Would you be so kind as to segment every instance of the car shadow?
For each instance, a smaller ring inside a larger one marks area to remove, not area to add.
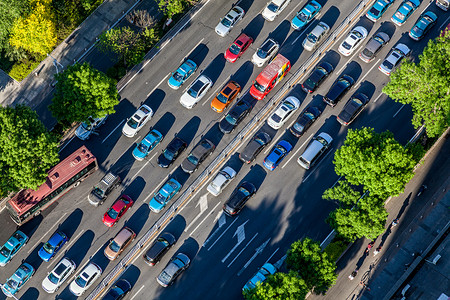
[[[271,38],[277,42],[278,42],[281,48],[286,39],[290,31],[291,26],[289,21],[287,20],[283,20],[273,31],[268,34],[268,38]],[[265,41],[263,41],[258,45],[260,45]]]
[[[166,92],[158,88],[152,92],[147,98],[145,101],[141,102],[141,106],[143,104],[149,105],[152,110],[154,114],[152,118],[153,119],[154,119],[156,114],[164,99],[166,95]],[[130,115],[131,116],[132,112]]]
[[[362,69],[360,64],[359,63],[355,61],[351,61],[343,70],[338,76],[345,74],[350,76],[354,79],[355,83],[355,85],[362,73]],[[347,94],[341,99],[341,100],[345,99]],[[352,90],[353,88],[355,86],[352,86]]]
[[[234,74],[230,76],[230,80],[233,80],[237,82],[242,88],[246,86],[252,75],[254,68],[253,62],[252,64],[251,61],[245,61],[241,66]],[[240,93],[244,92],[242,89]]]
[[[222,139],[224,135],[220,130],[219,127],[219,122],[216,122],[205,134],[201,136],[201,140],[205,138],[211,141],[216,147],[216,149],[218,145]],[[216,152],[217,150],[213,151]]]
[[[258,14],[257,16],[253,18],[250,22],[240,33],[244,33],[253,38],[254,41],[256,41],[263,27],[265,21],[261,14]],[[235,33],[237,38],[238,35],[240,35]]]
[[[125,185],[125,189],[123,190],[121,194],[123,194],[127,195],[136,202],[132,205],[134,206],[139,198],[146,184],[146,182],[144,178],[140,176],[137,176],[129,185]]]
[[[182,170],[181,166],[178,166],[172,173],[170,176],[170,178],[174,178],[175,179],[183,186],[184,186],[189,178],[190,174],[187,173]]]
[[[209,48],[204,43],[200,43],[188,56],[186,56],[184,62],[186,59],[190,59],[196,63],[199,68],[201,64],[202,64],[206,57],[209,51]]]
[[[175,122],[176,118],[175,117],[172,113],[168,112],[166,112],[163,116],[159,118],[157,122],[152,126],[152,129],[156,129],[157,130],[165,137],[172,127]]]
[[[62,231],[63,232],[67,235],[69,239],[72,238],[77,229],[81,222],[83,216],[83,212],[81,209],[77,208],[60,224],[58,226],[58,230]]]
[[[232,168],[237,174],[242,169],[243,165],[242,161],[239,158],[239,153],[235,152],[233,152],[233,153],[229,158],[226,163],[222,168],[222,169],[228,166]]]
[[[89,258],[89,261],[92,262],[96,263],[97,265],[101,267],[102,270],[106,270],[107,266],[111,263],[115,263],[113,262],[112,262],[104,255],[104,251],[106,247],[108,247],[109,244],[114,237],[115,236],[110,236],[110,239],[105,242],[94,255]],[[120,257],[117,259],[119,260],[122,258]]]
[[[37,271],[43,262],[43,260],[39,257],[38,253],[39,249],[43,246],[45,241],[41,241],[43,242],[38,243],[34,249],[29,253],[28,257],[21,261],[23,262],[27,262],[31,264]]]
[[[381,23],[380,26],[376,32],[376,33],[381,32],[383,32],[389,35],[390,38],[392,38],[397,28],[397,26],[393,24],[394,23],[387,21],[385,21]],[[375,36],[375,33],[374,34]]]
[[[330,63],[333,66],[334,70],[339,63],[341,59],[341,55],[335,51],[334,50],[330,50],[326,52],[324,57],[316,64],[316,66],[322,62],[326,62]],[[315,69],[313,68],[311,68],[310,72],[313,72],[311,71]],[[332,72],[336,71],[335,69],[334,71]]]
[[[177,214],[163,230],[163,232],[168,232],[172,234],[176,239],[177,240],[176,244],[178,241],[181,236],[182,235],[187,223],[185,218],[179,214]]]
[[[136,146],[136,144],[131,144],[129,147],[123,154],[111,167],[111,171],[118,175],[122,180],[122,186],[126,186],[128,185],[130,180],[127,176],[131,168],[136,161],[132,155],[132,152]]]
[[[198,116],[194,116],[188,121],[180,131],[174,134],[174,136],[178,137],[185,141],[188,145],[189,146],[195,137],[199,128],[201,121],[201,120]]]
[[[329,7],[323,16],[322,15],[319,21],[326,23],[330,28],[330,32],[333,32],[333,27],[338,19],[340,15],[340,9],[335,6],[331,6],[330,9]]]
[[[114,283],[121,279],[124,279],[128,281],[131,285],[133,287],[136,283],[141,274],[141,270],[136,266],[132,264],[126,269],[126,270]],[[115,284],[112,284],[109,286],[113,286]]]
[[[95,235],[95,234],[92,230],[88,230],[82,234],[74,243],[69,249],[65,251],[64,256],[69,258],[75,262],[78,267],[82,262],[90,248],[94,239]]]
[[[218,54],[204,70],[200,71],[200,74],[206,76],[212,80],[213,84],[214,85],[225,67],[226,61],[223,54],[221,53],[219,54]]]
[[[126,226],[133,230],[136,234],[137,235],[139,234],[148,219],[150,211],[149,207],[147,203],[144,203],[140,205],[140,206],[133,214],[130,218],[125,221],[124,226]]]
[[[251,166],[250,170],[237,185],[238,186],[243,182],[247,181],[252,183],[258,191],[267,176],[267,172],[264,168],[257,164]]]
[[[40,294],[39,290],[38,289],[34,287],[31,287],[27,289],[25,293],[22,294],[19,299],[22,300],[34,299],[38,299]],[[4,295],[2,294],[0,297],[0,299],[8,299],[5,297],[3,298]]]

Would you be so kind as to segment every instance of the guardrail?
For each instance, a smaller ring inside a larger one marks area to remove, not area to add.
[[[170,219],[174,217],[177,211],[193,194],[209,176],[213,171],[217,169],[242,141],[264,117],[282,98],[296,83],[319,57],[326,52],[328,48],[342,33],[360,12],[362,9],[375,0],[362,0],[355,8],[327,39],[299,68],[282,87],[246,125],[193,182],[179,197],[170,207],[156,222],[118,264],[110,272],[85,300],[92,300],[98,297],[109,284],[123,270],[129,265],[134,257],[139,253],[140,249],[150,241],[163,225],[167,224]]]

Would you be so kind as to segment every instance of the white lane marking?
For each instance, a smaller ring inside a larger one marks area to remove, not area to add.
[[[268,263],[270,260],[276,253],[279,249],[278,247],[266,261],[265,263]]]
[[[192,53],[197,47],[204,39],[203,37],[193,48],[192,46],[192,50],[182,59],[181,58],[180,64],[188,58],[186,57],[190,57],[188,56],[192,54]]]
[[[159,153],[157,152],[155,153],[154,154],[148,161],[150,161]]]
[[[405,105],[404,103],[400,108],[393,116],[394,119],[401,110],[402,110]]]
[[[202,224],[215,210],[221,203],[219,201],[216,205],[210,212],[197,226],[190,234],[191,237],[193,234]],[[219,223],[219,227],[221,227],[220,222]],[[220,214],[223,211],[219,211]],[[220,217],[219,220],[221,220]],[[223,224],[222,225],[223,227]]]
[[[160,85],[166,80],[169,75],[171,75],[171,73],[169,73],[149,92],[146,97],[149,97],[159,86]]]
[[[362,84],[363,79],[372,71],[375,66],[377,66],[381,59],[381,57],[369,70],[354,86],[353,89],[356,89],[358,85],[358,84]]]
[[[125,119],[117,125],[116,128],[113,129],[110,134],[107,135],[101,143],[103,144],[114,132],[116,130],[117,130],[118,127],[122,125],[123,122],[124,124]]]
[[[142,287],[129,299],[132,300],[141,292],[144,287],[144,285],[142,285]]]
[[[339,182],[342,177],[341,175],[331,187],[332,188]]]
[[[216,240],[207,250],[210,251],[211,249],[217,242],[236,221],[238,220],[239,216],[237,216],[235,220],[228,226]],[[204,246],[209,240],[208,238],[203,245]],[[213,236],[212,234],[211,236]]]
[[[290,44],[292,45],[304,34],[302,33],[309,32],[307,31],[309,27],[314,23],[312,21],[306,28],[299,31],[300,32],[299,36]],[[315,16],[318,17],[319,17],[320,14],[319,14],[317,15]]]
[[[153,197],[153,196],[156,191],[157,190],[167,181],[163,181],[156,187],[155,188],[150,194],[149,192],[149,195],[143,200],[144,204],[146,202],[148,198]],[[145,165],[144,166],[145,168]]]
[[[346,64],[343,66],[341,68],[338,72],[338,74],[341,74],[342,70],[346,67],[352,62],[355,55],[359,53],[358,52],[357,49],[353,50],[356,52],[348,59]]]
[[[233,239],[236,235],[238,240],[236,244],[228,253],[222,260],[222,262],[223,264],[234,251],[245,239],[245,228],[246,222],[247,224],[249,220],[248,220],[239,226],[238,227],[233,235]]]
[[[440,32],[445,25],[446,27],[448,23],[446,22],[450,19],[450,15],[443,23],[439,28]]]
[[[253,261],[259,254],[261,254],[269,242],[271,238],[265,241],[265,242],[255,249],[255,253],[254,254],[245,264],[242,268],[237,274],[239,277],[244,271]]]
[[[327,156],[331,153],[334,148],[331,148],[328,152],[321,160],[316,166],[315,164],[315,167],[311,172],[302,182],[303,183],[312,175],[321,163],[322,162],[326,159]]]
[[[55,226],[59,225],[59,223],[64,217],[67,213],[67,212],[65,213],[59,218],[57,222],[55,222],[53,226],[48,230],[47,231],[42,237],[28,252],[29,253],[33,251],[36,247],[48,233],[52,232],[52,231]]]
[[[130,181],[131,183],[138,175],[150,162],[150,160],[149,160],[136,172],[135,176],[134,174]]]
[[[133,144],[136,144],[141,137],[142,136],[138,136],[134,141]]]
[[[56,256],[52,258],[52,261],[48,264],[47,269],[51,267],[53,263],[53,262],[58,261],[59,261],[59,259],[60,255],[64,253],[65,252],[60,251]],[[77,236],[77,237],[70,239],[68,243],[67,244],[66,248],[68,248],[72,242],[78,239],[78,237],[86,230],[82,230]]]
[[[422,10],[421,14],[433,3],[431,2],[436,2],[434,1],[430,1],[428,5]]]
[[[70,140],[63,145],[64,146],[60,148],[58,152],[59,153],[73,140],[76,136],[75,135],[71,138],[70,139]]]
[[[291,156],[281,168],[283,169],[284,167],[288,165],[291,160],[291,159],[297,155],[298,151],[300,151],[305,144],[311,139],[314,134],[311,134],[305,141],[297,150],[295,153],[291,154]]]
[[[200,211],[197,215],[190,223],[185,229],[184,232],[187,232],[192,225],[196,222],[207,209],[208,208],[207,195],[209,194],[205,194],[199,198],[199,200],[195,206],[196,207],[200,206]]]
[[[258,235],[258,231],[253,237],[245,246],[235,257],[229,264],[227,267],[228,269],[240,255],[249,245],[256,237]]]
[[[382,95],[383,95],[383,93],[379,93],[381,94],[374,100],[374,102],[375,104]]]

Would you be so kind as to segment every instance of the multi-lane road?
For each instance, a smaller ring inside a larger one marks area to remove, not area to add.
[[[179,164],[203,136],[217,144],[216,154],[224,148],[251,117],[255,115],[267,100],[256,102],[251,113],[233,134],[223,135],[217,127],[223,115],[211,111],[210,102],[219,89],[231,78],[244,88],[241,97],[252,98],[246,91],[262,69],[255,66],[249,61],[257,47],[269,36],[282,44],[280,52],[290,60],[293,66],[288,79],[311,54],[301,48],[301,43],[307,33],[320,21],[325,21],[334,30],[357,4],[352,1],[319,1],[323,6],[321,13],[305,30],[298,32],[291,30],[290,20],[307,2],[292,2],[274,22],[266,22],[260,14],[266,3],[244,0],[238,4],[246,10],[245,18],[223,39],[213,31],[218,21],[232,7],[232,1],[209,1],[181,32],[121,92],[121,102],[100,130],[100,134],[85,142],[74,139],[61,150],[62,159],[84,143],[96,156],[101,169],[66,195],[42,215],[21,227],[31,238],[28,244],[0,273],[0,282],[4,282],[24,259],[38,269],[35,275],[19,294],[22,299],[48,299],[49,295],[41,289],[41,281],[62,257],[67,256],[75,261],[79,271],[89,260],[99,264],[106,275],[116,263],[107,261],[102,252],[109,240],[125,225],[131,228],[141,237],[161,215],[149,211],[148,203],[154,193],[171,174],[187,187],[213,158],[208,158],[196,172],[189,176],[182,171]],[[336,118],[348,98],[355,92],[363,92],[370,97],[369,105],[349,128],[369,126],[379,131],[390,130],[401,143],[406,144],[415,133],[410,121],[412,116],[410,108],[388,99],[380,90],[390,79],[376,69],[394,45],[401,41],[412,47],[412,56],[416,58],[431,37],[436,37],[448,20],[446,14],[425,1],[401,28],[388,21],[400,3],[395,3],[376,24],[363,17],[366,10],[348,28],[361,25],[367,28],[370,36],[381,30],[391,35],[391,40],[372,63],[366,64],[357,57],[361,47],[349,57],[341,56],[336,50],[348,31],[339,38],[322,58],[335,66],[335,71],[314,94],[306,95],[297,84],[287,93],[302,100],[301,109],[278,131],[271,130],[267,125],[261,125],[274,136],[271,144],[251,165],[242,165],[238,158],[238,154],[252,135],[247,136],[226,163],[238,171],[237,177],[218,198],[208,194],[205,185],[188,201],[165,229],[177,236],[178,242],[155,268],[147,266],[139,255],[123,275],[134,285],[129,299],[154,299],[162,297],[169,299],[232,299],[239,298],[243,284],[266,261],[274,262],[283,257],[291,242],[306,236],[321,241],[331,231],[324,221],[335,205],[320,198],[324,190],[337,182],[338,176],[334,173],[332,159],[334,152],[344,141],[347,129],[339,125]],[[206,97],[193,110],[186,110],[178,103],[183,89],[193,81],[192,77],[178,92],[167,86],[167,78],[187,56],[200,66],[194,77],[204,72],[215,84]],[[295,161],[311,138],[323,130],[335,138],[330,152],[311,170],[305,172]],[[87,203],[87,194],[108,169],[117,172],[123,179],[122,191],[115,191],[101,207],[94,208]],[[232,218],[222,215],[222,206],[237,184],[245,180],[253,182],[259,190],[238,216]],[[155,278],[173,255],[182,251],[192,259],[191,266],[172,287],[164,289],[158,285]],[[143,101],[156,112],[153,118],[134,139],[123,136],[120,130],[126,120]],[[286,130],[305,107],[312,104],[325,108],[321,117],[300,139],[296,139]],[[349,74],[356,80],[356,84],[335,108],[325,107],[321,99],[341,72]],[[135,206],[112,228],[108,228],[101,223],[101,216],[121,192],[135,199]],[[71,241],[50,263],[41,262],[36,251],[57,228],[69,235]],[[187,150],[169,169],[161,169],[156,162],[157,156],[176,133],[190,144]],[[143,138],[152,126],[165,135],[163,143],[142,162],[135,161],[131,154],[136,142]],[[422,42],[413,42],[406,33],[425,9],[438,13],[438,23]],[[292,152],[274,172],[262,168],[262,160],[279,139],[287,139],[295,146]],[[223,53],[242,30],[256,41],[235,64],[224,61]],[[16,228],[4,210],[0,215],[2,227],[0,242],[4,242]],[[74,298],[65,283],[55,297],[70,299]],[[273,96],[285,80],[267,96]]]

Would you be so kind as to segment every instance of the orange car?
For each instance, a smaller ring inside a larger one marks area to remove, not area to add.
[[[220,113],[237,97],[241,90],[240,86],[237,82],[233,81],[229,81],[224,87],[211,102],[211,107],[215,112]]]

